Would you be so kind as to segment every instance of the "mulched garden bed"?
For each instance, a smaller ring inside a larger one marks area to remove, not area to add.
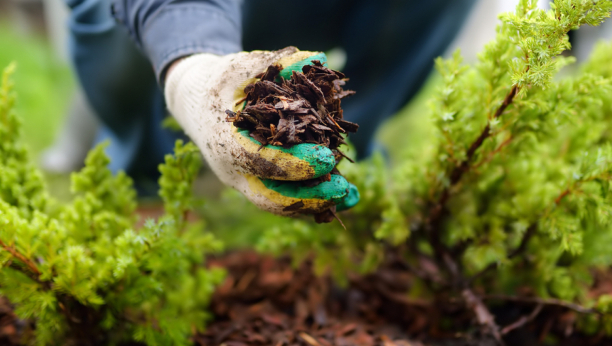
[[[338,287],[328,276],[318,277],[313,274],[311,262],[307,261],[294,269],[288,256],[276,259],[247,251],[240,251],[209,259],[208,265],[225,267],[229,275],[213,296],[211,308],[215,315],[205,333],[194,336],[194,345],[213,345],[236,346],[257,345],[288,346],[353,346],[495,346],[495,341],[479,334],[478,329],[473,327],[473,317],[461,306],[447,299],[442,303],[408,298],[405,293],[414,283],[412,275],[398,262],[390,261],[375,273],[363,276],[351,275],[345,288]],[[563,308],[550,306],[543,309],[534,321],[508,334],[505,339],[507,346],[554,345],[612,345],[612,340],[597,336],[588,337],[574,333],[575,313]],[[33,326],[16,318],[8,301],[0,298],[0,345],[18,345],[23,336],[33,332]],[[533,304],[509,303],[492,309],[500,326],[507,326],[533,310]],[[596,277],[595,291],[612,291],[612,275],[599,273]],[[439,325],[446,325],[446,330],[439,329]],[[452,332],[461,330],[467,333]]]
[[[206,333],[197,336],[195,341],[201,345],[241,346],[246,345],[306,346],[353,345],[408,346],[493,346],[497,343],[489,337],[480,335],[473,322],[473,317],[464,307],[450,303],[410,299],[406,293],[414,283],[413,277],[399,261],[390,260],[375,273],[364,276],[351,275],[346,288],[340,288],[328,277],[318,277],[313,274],[311,263],[307,261],[297,268],[293,268],[289,257],[276,259],[251,252],[235,252],[209,261],[209,265],[225,267],[230,275],[214,296],[212,306],[216,319],[210,324]],[[600,336],[588,337],[573,333],[572,325],[576,317],[575,313],[559,307],[545,307],[533,322],[511,332],[505,338],[507,345],[612,345],[612,340]],[[534,309],[531,304],[510,303],[493,308],[501,326],[509,325]],[[600,276],[597,285],[600,289],[610,289],[612,282],[610,275]],[[448,325],[448,330],[439,330],[439,325]],[[458,330],[469,331],[465,333],[453,332]]]

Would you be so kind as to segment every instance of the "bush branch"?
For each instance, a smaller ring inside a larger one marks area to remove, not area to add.
[[[520,317],[518,320],[507,326],[502,329],[501,332],[502,335],[505,335],[512,331],[521,327],[535,319],[541,311],[544,305],[542,304],[537,304],[533,311],[528,315]]]
[[[460,181],[462,177],[470,168],[470,163],[478,148],[480,148],[486,139],[491,136],[490,129],[490,124],[487,124],[479,136],[470,146],[466,155],[466,159],[454,168],[450,175],[450,184],[444,188],[440,195],[437,202],[433,205],[425,224],[425,229],[428,234],[429,241],[433,248],[436,258],[440,262],[444,262],[447,260],[444,258],[449,252],[441,241],[441,224],[446,204],[450,196],[451,189]],[[518,93],[519,89],[518,85],[514,85],[508,93],[492,117],[497,118],[501,116],[514,99]]]
[[[441,218],[447,201],[450,196],[450,191],[461,179],[466,172],[470,170],[470,164],[477,150],[481,147],[485,140],[491,136],[490,127],[490,123],[487,124],[475,141],[470,146],[466,154],[466,158],[451,171],[449,178],[449,185],[443,189],[438,200],[432,208],[427,221],[429,230],[435,230],[439,224]],[[519,87],[515,84],[508,93],[501,104],[493,115],[493,119],[499,118],[512,102],[519,91]]]
[[[443,256],[444,263],[454,279],[452,280],[461,287],[461,294],[465,304],[474,314],[479,325],[485,328],[485,332],[493,336],[499,345],[505,345],[502,339],[499,327],[495,322],[495,318],[488,308],[483,302],[481,298],[476,295],[471,288],[469,281],[464,278],[459,269],[457,262],[447,252]]]
[[[510,144],[512,142],[513,138],[514,137],[510,136],[499,145],[495,150],[488,155],[489,156],[477,164],[473,166],[473,168],[477,168],[491,161],[494,157],[497,154],[503,150],[503,148]]]
[[[485,295],[481,297],[484,300],[498,300],[512,302],[534,304],[539,304],[544,305],[562,307],[583,314],[589,314],[606,315],[606,313],[593,308],[588,308],[578,304],[572,303],[558,299],[550,298],[526,297],[513,296],[505,295]]]
[[[500,345],[504,345],[502,338],[502,333],[500,333],[499,327],[495,322],[494,317],[487,307],[479,297],[475,295],[473,291],[469,288],[465,288],[462,292],[462,296],[466,304],[474,313],[476,317],[478,322],[481,326],[485,326],[488,330],[486,331],[491,334],[496,340]]]
[[[569,188],[568,188],[562,192],[555,200],[555,205],[559,205],[562,200],[571,193],[571,189]]]
[[[479,324],[487,329],[487,332],[491,334],[500,345],[504,345],[501,335],[499,327],[494,321],[494,317],[486,306],[479,297],[475,295],[470,286],[472,280],[468,280],[462,275],[459,263],[455,261],[441,240],[441,224],[446,205],[449,198],[451,189],[458,184],[464,174],[470,170],[470,165],[477,150],[481,147],[485,140],[491,136],[490,127],[490,123],[487,124],[478,137],[469,147],[464,160],[451,171],[449,185],[443,189],[437,201],[431,209],[425,225],[429,241],[433,248],[437,261],[444,266],[447,270],[455,287],[460,287],[463,299],[468,308],[474,313]],[[493,115],[494,119],[500,117],[507,108],[512,102],[518,93],[519,89],[518,85],[514,85],[508,93],[501,104]]]
[[[537,229],[537,223],[534,223],[529,226],[522,239],[518,247],[508,254],[507,258],[508,260],[512,259],[521,254],[525,251],[528,244],[531,239],[535,234]],[[469,281],[472,282],[481,277],[490,271],[495,269],[499,266],[499,262],[495,262],[490,264],[482,270],[476,274],[471,277]],[[558,206],[564,198],[570,195],[573,191],[571,187],[564,190],[555,198],[554,202],[554,206]]]
[[[41,274],[35,263],[22,254],[13,247],[9,246],[4,242],[0,239],[0,245],[4,250],[8,252],[15,258],[22,262],[34,276],[33,279],[38,282]]]

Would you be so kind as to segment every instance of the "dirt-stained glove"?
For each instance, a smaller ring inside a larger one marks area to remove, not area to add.
[[[342,176],[332,175],[331,180],[312,187],[303,186],[299,181],[316,178],[330,173],[336,163],[333,153],[326,146],[304,143],[287,148],[269,145],[260,149],[260,143],[250,137],[247,132],[239,130],[226,120],[225,110],[238,110],[244,97],[245,86],[256,81],[255,77],[275,62],[286,68],[280,74],[290,76],[293,70],[300,71],[303,66],[314,60],[326,61],[324,53],[300,51],[292,46],[278,51],[270,52],[266,51],[244,52],[222,56],[207,54],[197,54],[180,61],[169,73],[166,79],[165,90],[166,102],[171,113],[202,152],[208,164],[222,182],[238,190],[261,209],[277,214],[290,216],[300,213],[318,213],[335,204],[338,210],[348,209],[359,201],[359,194],[355,186],[347,182]]]

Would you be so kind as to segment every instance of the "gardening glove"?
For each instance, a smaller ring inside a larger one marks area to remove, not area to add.
[[[359,201],[357,188],[340,175],[331,175],[331,181],[323,182],[316,186],[306,187],[298,181],[316,178],[330,173],[335,166],[336,160],[331,150],[322,145],[303,143],[287,148],[269,145],[263,147],[245,131],[241,131],[226,120],[226,110],[236,111],[242,108],[245,87],[258,79],[254,78],[275,62],[285,67],[281,75],[288,79],[293,70],[301,72],[303,66],[315,60],[326,61],[324,53],[300,51],[292,46],[275,52],[264,51],[244,52],[222,56],[204,53],[191,56],[177,63],[166,76],[165,95],[168,108],[181,126],[202,152],[208,164],[222,182],[238,190],[261,209],[277,214],[289,216],[304,213],[319,213],[334,205],[339,210],[349,209]]]

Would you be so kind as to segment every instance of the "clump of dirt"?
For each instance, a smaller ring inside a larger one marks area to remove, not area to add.
[[[270,144],[287,148],[300,143],[311,143],[325,146],[333,151],[337,165],[343,157],[353,161],[337,148],[344,143],[343,135],[356,132],[359,126],[343,119],[343,112],[340,100],[356,92],[342,89],[348,79],[343,73],[327,68],[319,60],[314,60],[312,64],[302,67],[302,73],[293,70],[290,80],[285,79],[279,75],[283,68],[280,64],[273,64],[263,73],[258,76],[259,80],[246,86],[244,90],[246,97],[239,102],[245,102],[245,108],[237,113],[227,109],[227,120],[242,130],[248,130],[251,137],[261,143],[261,147]],[[336,218],[335,207],[314,216],[317,222],[329,222]],[[305,183],[309,186],[330,180],[330,174]],[[341,174],[335,169],[331,174]]]

